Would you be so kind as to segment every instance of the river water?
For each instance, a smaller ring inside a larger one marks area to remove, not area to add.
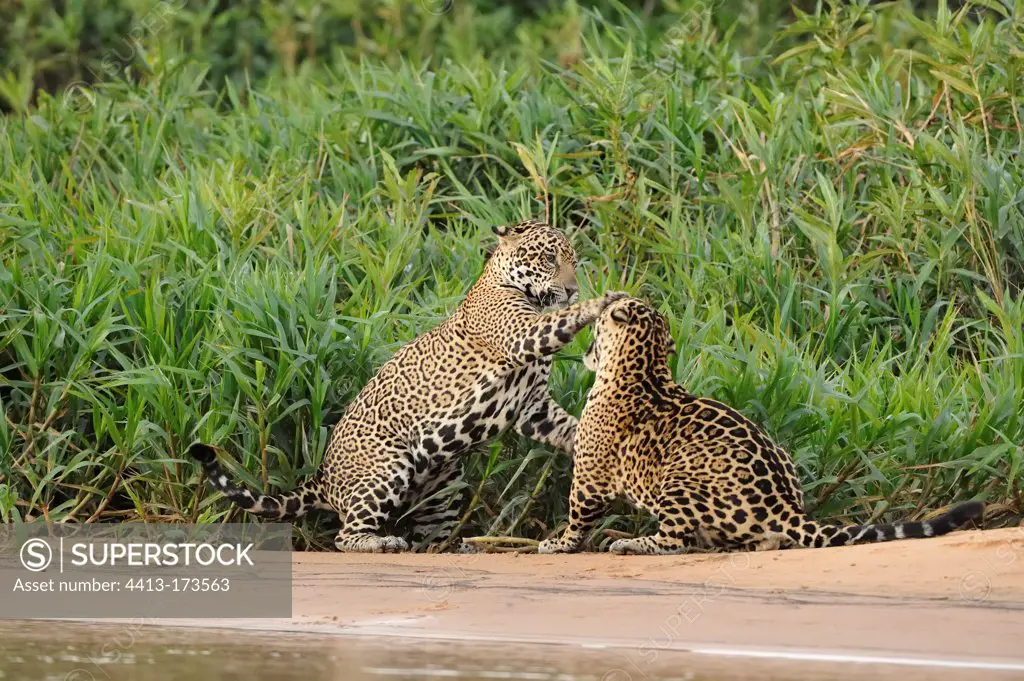
[[[1007,678],[1001,674],[956,673],[946,670],[866,665],[798,664],[756,659],[726,659],[675,652],[601,649],[576,646],[434,642],[403,638],[362,638],[334,635],[165,627],[142,622],[107,624],[59,621],[0,621],[0,681],[191,681],[195,680],[282,681],[397,681],[417,679],[458,679],[470,681],[651,681],[655,679],[697,681],[735,681],[750,679],[785,681],[887,679]]]

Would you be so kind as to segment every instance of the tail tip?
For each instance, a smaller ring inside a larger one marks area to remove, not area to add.
[[[213,447],[202,443],[195,443],[189,450],[189,455],[201,463],[207,465],[216,461],[216,452]]]

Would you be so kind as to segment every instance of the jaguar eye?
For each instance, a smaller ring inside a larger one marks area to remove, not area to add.
[[[549,264],[553,266],[557,264],[558,260],[557,258],[557,254],[552,253],[548,255],[547,259]]]

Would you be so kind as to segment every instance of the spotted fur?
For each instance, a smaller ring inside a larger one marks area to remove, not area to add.
[[[616,540],[609,549],[615,553],[667,554],[698,550],[756,549],[833,546],[942,535],[981,515],[985,506],[979,501],[963,502],[933,520],[845,527],[812,521],[804,511],[802,490],[790,457],[751,421],[721,402],[696,397],[674,382],[667,360],[675,348],[666,319],[638,299],[625,299],[608,306],[595,325],[593,342],[583,360],[597,374],[577,431],[568,528],[561,536],[541,542],[540,553],[573,552],[579,548],[608,502],[619,496],[657,516],[660,527],[656,535]]]
[[[382,552],[407,550],[410,541],[418,549],[446,541],[460,517],[460,504],[452,501],[447,489],[461,474],[461,457],[511,426],[520,434],[571,453],[578,420],[555,403],[546,391],[552,355],[595,319],[606,305],[625,294],[612,293],[577,304],[576,256],[566,236],[544,223],[529,221],[493,229],[499,240],[481,275],[455,313],[438,326],[403,346],[383,365],[346,410],[335,429],[317,473],[290,494],[260,495],[238,486],[221,470],[213,448],[199,443],[192,449],[214,487],[243,509],[269,519],[292,520],[315,508],[336,511],[344,521],[334,543],[341,552]]]

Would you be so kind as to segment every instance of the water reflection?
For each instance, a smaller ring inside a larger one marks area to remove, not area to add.
[[[34,621],[30,622],[0,622],[0,679],[14,681],[142,681],[229,680],[333,681],[361,677],[348,671],[360,666],[348,667],[329,646],[300,636],[238,633],[231,631],[195,631],[160,628],[142,622],[102,625],[79,623]]]
[[[638,658],[633,650],[594,649],[581,647],[507,644],[468,645],[457,642],[430,642],[398,638],[366,639],[325,635],[160,627],[144,622],[104,624],[74,622],[0,621],[0,681],[191,681],[195,679],[253,681],[409,681],[416,679],[456,679],[470,681],[674,681],[735,681],[753,679],[765,681],[874,680],[1016,678],[1008,674],[904,666],[795,664],[776,660],[734,660],[666,651]]]

